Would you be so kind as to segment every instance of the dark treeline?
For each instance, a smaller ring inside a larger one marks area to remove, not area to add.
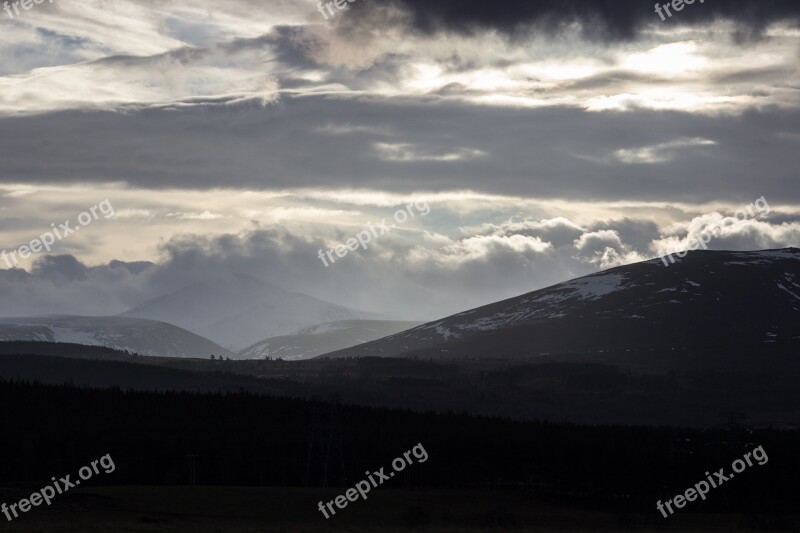
[[[112,474],[96,476],[91,483],[122,485],[143,484],[187,484],[189,455],[198,455],[195,472],[199,485],[348,486],[363,478],[366,471],[390,466],[392,460],[420,442],[429,454],[428,462],[410,466],[390,482],[396,487],[487,488],[520,488],[561,499],[578,500],[600,506],[651,511],[657,499],[669,499],[705,478],[704,471],[729,470],[732,462],[757,446],[763,446],[770,460],[765,466],[754,466],[711,493],[707,502],[695,502],[686,511],[741,511],[765,513],[794,508],[800,469],[800,438],[797,431],[730,429],[706,430],[605,426],[591,427],[539,422],[525,422],[452,414],[428,414],[260,396],[247,393],[214,394],[131,392],[0,381],[0,403],[3,407],[0,472],[0,485],[21,484],[40,486],[55,476],[72,474],[92,460],[111,453],[118,469]],[[322,474],[327,456],[327,477]]]
[[[339,396],[343,402],[367,406],[506,417],[521,420],[552,420],[588,424],[711,427],[728,427],[730,419],[754,426],[794,426],[800,418],[800,372],[792,369],[796,364],[777,364],[775,354],[758,354],[759,364],[748,368],[731,368],[724,359],[717,361],[717,371],[682,363],[692,357],[676,355],[669,359],[679,362],[674,370],[652,373],[638,372],[611,364],[585,361],[525,363],[494,359],[455,359],[444,362],[376,358],[354,359],[322,359],[296,362],[255,360],[231,361],[142,357],[75,345],[51,345],[35,343],[9,348],[0,343],[0,378],[56,384],[70,383],[80,387],[144,390],[181,390],[210,393],[247,391],[259,395],[302,398]],[[4,349],[42,350],[62,356],[10,353],[3,353]]]
[[[128,351],[118,350],[103,346],[93,346],[69,343],[61,343],[30,341],[2,341],[0,345],[0,354],[30,354],[49,355],[63,357],[74,357],[94,359],[129,360],[135,360],[143,356]]]

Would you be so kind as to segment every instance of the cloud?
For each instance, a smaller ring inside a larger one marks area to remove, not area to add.
[[[650,146],[628,149],[621,149],[614,152],[614,156],[618,161],[629,164],[653,164],[669,162],[675,159],[678,155],[680,150],[693,147],[715,145],[715,141],[699,138],[693,138],[689,139],[679,139]]]
[[[612,2],[593,0],[541,0],[534,2],[526,0],[506,0],[501,7],[482,0],[391,0],[388,4],[405,13],[414,29],[425,34],[446,31],[471,34],[480,31],[492,30],[513,36],[530,31],[530,27],[556,34],[577,23],[587,37],[602,40],[630,40],[636,38],[643,28],[661,23],[651,3],[634,0],[616,0]],[[800,17],[800,6],[792,0],[733,0],[725,2],[696,4],[669,19],[671,25],[705,24],[720,19],[736,23],[741,39],[758,37],[767,25],[775,21],[788,20],[797,21]],[[370,5],[362,5],[352,11],[367,19]]]
[[[744,211],[738,216],[721,214],[717,212],[705,214],[684,222],[673,224],[662,237],[653,241],[651,248],[657,255],[695,249],[700,245],[701,239],[707,248],[717,250],[753,250],[781,248],[791,246],[800,248],[800,221],[796,215],[789,221],[777,223],[769,222],[773,215],[765,215],[756,211],[754,216],[750,216]]]
[[[646,256],[636,251],[630,246],[624,244],[617,230],[603,229],[597,231],[585,233],[575,241],[575,247],[581,257],[593,264],[603,269],[644,260]]]
[[[87,279],[87,268],[71,255],[45,255],[35,261],[32,273],[36,276],[58,280],[63,279],[67,281],[83,281]]]
[[[30,272],[20,269],[0,270],[0,291],[4,296],[0,301],[0,316],[24,316],[52,314],[99,316],[118,313],[130,307],[132,302],[138,302],[140,298],[154,297],[160,294],[160,288],[151,286],[145,272],[154,265],[143,262],[128,263],[114,260],[109,265],[87,266],[72,255],[52,255],[38,258]]]
[[[441,162],[471,160],[484,156],[486,153],[480,150],[465,148],[459,148],[449,151],[436,151],[435,147],[426,146],[409,143],[376,143],[373,145],[378,154],[379,158],[388,161],[396,161],[400,162],[405,161],[436,161]]]
[[[487,223],[477,227],[468,227],[462,228],[462,232],[469,234],[500,236],[504,237],[515,236],[524,236],[548,243],[556,247],[561,247],[572,244],[586,230],[565,217],[555,217],[553,218],[514,220],[514,219],[498,224]]]
[[[650,250],[650,244],[656,239],[660,237],[661,233],[657,224],[651,220],[624,217],[623,218],[608,220],[600,220],[590,225],[588,229],[591,232],[603,230],[613,230],[623,243],[640,254],[645,256]]]
[[[736,201],[749,197],[781,198],[786,203],[800,202],[800,190],[796,186],[796,143],[789,139],[762,140],[775,137],[777,123],[785,131],[800,130],[800,111],[767,109],[738,116],[701,117],[682,113],[655,112],[588,114],[575,109],[505,110],[457,104],[430,106],[410,101],[359,101],[318,96],[286,99],[278,106],[263,108],[242,104],[220,108],[133,111],[125,114],[106,112],[64,112],[39,116],[0,118],[0,184],[97,183],[124,182],[135,188],[209,190],[224,186],[246,190],[279,191],[291,188],[330,189],[369,189],[404,193],[467,190],[510,196],[581,200]],[[413,153],[397,148],[389,159],[374,143],[420,151]],[[337,123],[346,128],[333,134],[329,128]],[[652,162],[667,157],[673,158],[669,165]],[[646,179],[638,163],[647,160]],[[374,128],[385,133],[371,133],[361,128]],[[629,162],[608,157],[614,153]]]
[[[350,307],[393,311],[405,318],[426,318],[507,297],[602,268],[645,258],[662,245],[680,245],[748,199],[765,196],[777,204],[770,218],[727,224],[714,245],[736,248],[779,247],[796,243],[800,206],[796,158],[800,128],[797,1],[742,0],[696,3],[663,24],[649,4],[627,0],[510,0],[499,6],[483,0],[393,0],[357,2],[331,20],[323,20],[313,0],[231,0],[208,8],[203,0],[117,0],[113,2],[60,0],[27,12],[24,19],[7,22],[0,37],[0,214],[2,246],[10,250],[108,197],[118,216],[59,243],[55,256],[25,263],[29,270],[0,271],[0,313],[117,312],[199,279],[226,272],[243,272]],[[421,198],[431,200],[432,214],[382,238],[368,252],[351,254],[334,268],[324,269],[316,252],[346,238],[399,205]]]
[[[412,232],[397,230],[371,242],[368,250],[359,250],[325,268],[316,253],[354,234],[353,228],[335,229],[327,234],[310,233],[280,224],[264,225],[234,234],[207,236],[187,233],[162,242],[158,262],[131,262],[115,261],[90,267],[71,255],[39,257],[29,273],[21,270],[0,270],[0,289],[6,297],[0,300],[0,315],[59,313],[72,314],[116,314],[149,299],[205,279],[231,273],[243,273],[290,290],[311,295],[347,307],[379,313],[387,317],[428,320],[510,297],[603,269],[652,258],[658,250],[677,251],[703,232],[719,226],[719,236],[708,245],[713,249],[746,250],[800,246],[800,214],[784,213],[774,208],[767,218],[742,220],[715,212],[677,221],[660,229],[648,220],[625,218],[599,220],[582,226],[565,217],[517,219],[461,227],[457,235],[434,231]],[[440,213],[434,204],[426,221]]]
[[[410,257],[411,262],[420,263],[429,262],[439,267],[457,267],[462,264],[480,261],[488,263],[492,262],[496,254],[508,252],[515,254],[535,254],[547,252],[551,247],[549,243],[543,242],[540,238],[516,234],[512,235],[480,235],[449,242],[445,246],[435,249],[416,249],[411,252]]]
[[[180,212],[168,213],[166,216],[170,218],[176,218],[184,220],[214,220],[218,219],[223,218],[223,215],[217,214],[206,210],[202,212]]]
[[[273,1],[261,4],[234,0],[209,11],[199,1],[154,3],[120,0],[114,3],[91,2],[71,8],[49,5],[30,13],[24,24],[12,21],[12,38],[0,37],[0,49],[7,58],[5,76],[0,76],[0,114],[38,113],[66,109],[108,109],[122,111],[147,107],[227,106],[236,101],[273,105],[288,95],[420,97],[467,101],[474,104],[507,107],[577,106],[590,110],[678,109],[703,113],[721,111],[734,112],[765,105],[797,106],[789,81],[797,78],[796,33],[786,20],[798,12],[795,6],[740,1],[737,10],[710,3],[687,10],[664,26],[643,3],[613,5],[592,0],[564,3],[548,0],[541,4],[515,1],[501,9],[478,2],[358,2],[334,21],[324,22],[315,11],[316,3]],[[720,41],[718,36],[732,33],[730,19],[762,29],[766,38],[743,47]],[[419,18],[432,20],[448,15],[437,28],[473,28],[468,32],[408,31]],[[632,42],[610,40],[599,46],[585,35],[634,35],[640,22],[649,29]],[[503,32],[510,28],[527,28],[510,41]],[[675,27],[684,21],[696,21],[690,29]]]

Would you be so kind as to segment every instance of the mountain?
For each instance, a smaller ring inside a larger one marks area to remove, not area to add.
[[[0,318],[0,341],[31,341],[69,343],[106,347],[134,352],[144,355],[166,357],[198,357],[207,358],[211,355],[235,356],[232,353],[207,339],[170,324],[150,320],[131,318],[107,317],[46,316],[44,317]]]
[[[349,320],[320,324],[302,329],[293,335],[272,337],[256,343],[238,353],[238,359],[272,359],[297,360],[308,359],[331,351],[343,349],[358,345],[409,329],[422,324],[418,322],[364,320]]]
[[[328,357],[374,356],[383,357],[499,357],[531,359],[583,355],[603,358],[608,354],[637,354],[643,352],[750,352],[783,350],[787,353],[800,347],[800,249],[789,248],[752,252],[695,251],[667,266],[659,259],[614,268],[458,314],[362,345],[324,355]]]
[[[356,312],[303,294],[293,293],[244,275],[237,274],[195,283],[172,293],[148,301],[120,315],[126,317],[135,317],[166,322],[183,328],[212,340],[232,350],[237,351],[269,337],[292,334],[302,328],[326,322],[363,318]]]

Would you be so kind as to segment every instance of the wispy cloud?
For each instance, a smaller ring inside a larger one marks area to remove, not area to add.
[[[652,164],[669,162],[678,157],[683,149],[704,146],[709,146],[717,144],[713,141],[708,139],[696,138],[685,138],[649,146],[627,149],[622,149],[618,150],[614,153],[614,157],[619,161],[629,164]]]

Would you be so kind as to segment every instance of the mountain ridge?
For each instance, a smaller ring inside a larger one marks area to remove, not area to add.
[[[668,341],[670,329],[675,331],[673,338],[683,345],[706,346],[708,340],[721,337],[723,330],[741,336],[755,325],[762,330],[749,336],[762,335],[764,341],[781,342],[800,335],[796,325],[800,308],[800,248],[785,248],[752,252],[694,251],[667,267],[658,259],[616,267],[449,316],[360,346],[322,355],[326,357],[403,357],[412,355],[423,357],[478,356],[470,342],[479,340],[483,350],[491,343],[485,340],[492,337],[503,356],[526,357],[557,352],[571,353],[652,347],[653,343]],[[497,332],[513,333],[514,342],[527,342],[529,346],[509,346]],[[697,330],[697,323],[705,323],[715,334],[704,341]],[[679,304],[691,310],[694,322],[677,313]],[[764,330],[766,318],[775,322],[776,331]],[[625,342],[614,341],[611,334],[626,335]],[[759,283],[759,275],[771,280],[770,286]],[[749,306],[742,309],[736,291]],[[569,334],[570,330],[581,333],[582,339]],[[645,332],[653,337],[649,346]],[[726,327],[724,320],[736,325]]]

